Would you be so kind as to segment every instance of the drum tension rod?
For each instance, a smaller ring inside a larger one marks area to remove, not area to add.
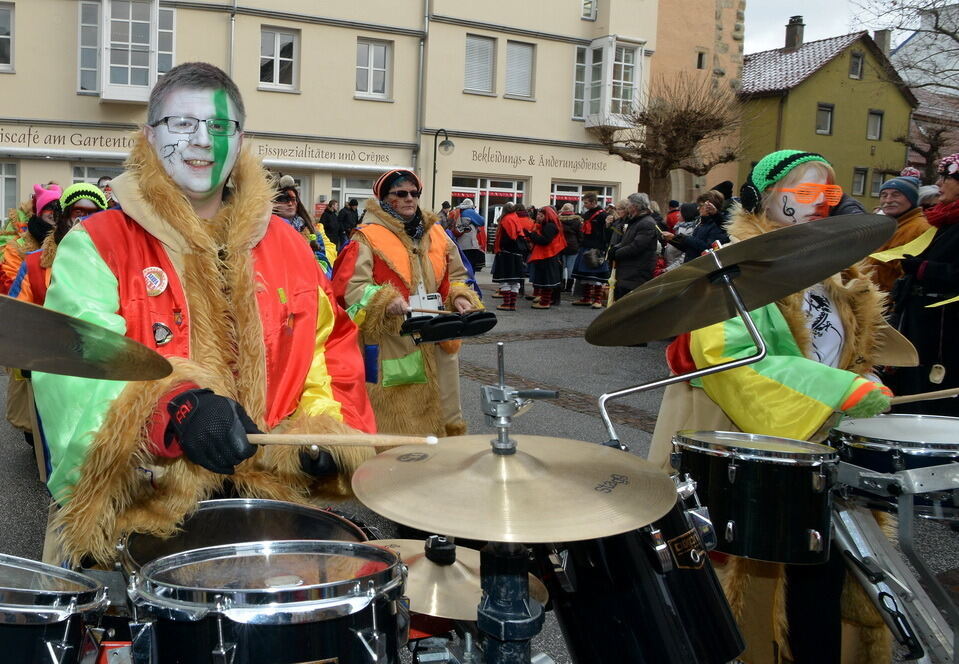
[[[758,330],[749,315],[740,293],[733,283],[733,279],[741,274],[738,265],[723,266],[716,251],[711,251],[706,254],[711,256],[718,269],[708,275],[711,282],[722,284],[726,288],[727,301],[741,318],[756,348],[756,352],[747,357],[722,363],[694,371],[669,377],[603,394],[599,398],[599,409],[610,439],[604,445],[621,449],[625,451],[629,448],[620,442],[608,413],[606,405],[609,401],[640,392],[665,387],[669,385],[748,365],[764,359],[767,353],[767,347]]]

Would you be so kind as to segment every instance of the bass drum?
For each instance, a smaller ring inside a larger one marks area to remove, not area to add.
[[[134,532],[127,536],[122,544],[122,563],[126,573],[130,574],[152,560],[176,553],[212,546],[269,540],[312,539],[360,542],[369,539],[359,526],[340,516],[319,508],[275,500],[237,498],[204,501],[200,502],[197,510],[184,521],[180,530],[168,539]]]
[[[153,617],[152,650],[157,656],[149,664],[208,664],[215,661],[236,664],[310,664],[324,662],[347,664],[398,664],[400,648],[407,642],[409,612],[403,594],[405,570],[398,556],[384,548],[356,542],[290,540],[214,546],[175,554],[148,563],[132,576],[128,593],[140,616]]]
[[[673,438],[674,452],[673,464],[682,476],[689,475],[696,484],[699,497],[708,508],[717,532],[719,552],[765,561],[795,564],[822,564],[829,559],[831,515],[831,487],[834,481],[837,453],[832,447],[803,441],[737,432],[709,431],[681,431]]]
[[[696,527],[690,519],[683,501],[679,499],[673,510],[650,526],[613,537],[554,545],[533,547],[536,560],[573,661],[577,664],[620,663],[641,664],[725,664],[741,654],[745,646]]]
[[[891,473],[959,462],[959,418],[910,414],[888,414],[874,417],[844,420],[830,432],[829,439],[843,461],[881,473]],[[915,514],[921,517],[959,522],[959,490],[920,494],[914,497]],[[893,498],[874,496],[861,492],[855,492],[860,502],[869,507],[893,512],[897,511],[897,501]]]
[[[35,561],[8,555],[0,554],[0,642],[4,651],[3,661],[25,663],[56,661],[61,664],[94,664],[98,655],[98,647],[92,639],[87,638],[88,626],[96,626],[107,603],[106,590],[101,583],[84,575]],[[59,658],[51,660],[51,652]]]

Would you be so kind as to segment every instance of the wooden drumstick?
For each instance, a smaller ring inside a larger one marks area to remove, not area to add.
[[[890,401],[891,405],[915,402],[919,401],[932,400],[955,397],[959,394],[959,388],[952,388],[943,390],[907,395],[893,397]]]
[[[439,442],[436,436],[428,436],[424,437],[381,434],[249,434],[248,439],[251,444],[260,445],[278,445],[325,446],[329,447],[338,446],[361,446],[390,447],[412,445],[435,445]]]

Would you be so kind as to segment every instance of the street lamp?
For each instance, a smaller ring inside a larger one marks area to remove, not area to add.
[[[441,152],[445,157],[453,152],[455,145],[449,138],[446,129],[438,129],[434,136],[433,165],[433,174],[431,192],[432,198],[431,205],[431,209],[435,210],[437,163],[437,151]],[[441,132],[444,136],[444,140],[437,145],[438,138]]]

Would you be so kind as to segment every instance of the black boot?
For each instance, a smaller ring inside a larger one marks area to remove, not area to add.
[[[573,288],[574,280],[572,279],[567,279],[565,283],[565,287],[564,292],[572,292]]]

